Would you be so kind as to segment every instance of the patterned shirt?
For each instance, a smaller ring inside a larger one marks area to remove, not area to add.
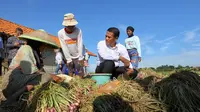
[[[8,40],[6,46],[8,49],[8,59],[13,59],[15,56],[18,50],[21,46],[22,45],[24,44],[24,41],[20,40],[16,37],[13,36],[13,37],[8,38]],[[15,46],[14,43],[17,42],[21,45],[19,46]]]

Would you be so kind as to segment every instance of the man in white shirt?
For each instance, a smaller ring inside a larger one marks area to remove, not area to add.
[[[105,40],[99,42],[97,46],[98,54],[98,65],[95,72],[98,73],[111,73],[112,75],[111,79],[112,78],[114,77],[116,78],[121,74],[126,74],[134,79],[137,75],[135,68],[134,70],[130,62],[130,59],[128,53],[126,49],[122,44],[118,43],[117,44],[118,37],[119,39],[120,32],[118,28],[112,27],[107,30]],[[124,66],[120,66],[120,62],[121,62],[125,65]]]
[[[74,14],[70,13],[64,15],[64,19],[62,25],[66,27],[62,29],[58,32],[58,38],[59,38],[62,49],[64,56],[64,57],[66,61],[66,67],[63,68],[66,68],[67,66],[70,77],[71,75],[72,77],[73,73],[78,72],[79,77],[84,75],[83,68],[83,61],[84,57],[82,52],[83,48],[82,34],[81,29],[80,29],[77,27],[76,26],[78,23],[74,17]]]

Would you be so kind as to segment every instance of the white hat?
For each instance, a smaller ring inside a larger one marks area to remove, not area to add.
[[[64,19],[62,25],[65,26],[74,26],[78,24],[78,23],[74,17],[74,14],[70,13],[68,13],[64,15]]]

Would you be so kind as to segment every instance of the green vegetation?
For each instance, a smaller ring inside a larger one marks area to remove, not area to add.
[[[139,70],[150,69],[151,69],[151,70],[156,72],[157,73],[161,73],[163,75],[168,75],[175,72],[184,70],[196,72],[196,73],[200,74],[200,67],[185,66],[178,65],[177,67],[176,67],[172,65],[163,65],[155,68],[153,67],[147,68],[143,68]]]
[[[153,70],[158,72],[163,71],[168,71],[181,70],[190,70],[199,71],[200,69],[200,67],[184,66],[179,65],[176,67],[172,65],[163,65],[156,68],[152,67],[149,67]]]

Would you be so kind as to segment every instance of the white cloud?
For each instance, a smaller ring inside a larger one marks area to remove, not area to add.
[[[173,37],[169,37],[163,40],[156,40],[157,43],[162,43],[170,41],[176,37],[177,36],[171,36]]]
[[[172,36],[162,40],[156,40],[156,42],[162,44],[167,42],[171,42],[172,40],[176,38],[180,35],[184,33],[185,32],[181,32],[179,33],[174,36]]]
[[[175,55],[161,56],[157,56],[144,58],[142,63],[140,63],[140,67],[157,67],[161,65],[176,65],[174,66],[180,65],[187,66],[185,65],[194,66],[200,66],[200,64],[198,60],[199,60],[200,55],[200,51],[198,50],[192,50],[194,51],[183,52],[179,54]]]
[[[172,43],[173,42],[168,42],[164,43],[164,45],[159,49],[163,52],[164,52],[169,48]]]
[[[151,47],[147,45],[143,46],[142,47],[142,48],[145,54],[150,55],[155,53],[154,49]]]
[[[200,47],[194,47],[196,48],[192,48],[192,50],[200,50]]]
[[[197,44],[192,44],[192,46],[196,47],[200,47],[200,43],[195,43]]]
[[[193,40],[193,42],[200,42],[200,40]],[[199,36],[200,38],[200,35]]]
[[[154,49],[151,47],[151,43],[155,41],[154,40],[155,36],[153,35],[151,36],[142,36],[144,37],[140,39],[141,44],[141,48],[144,54],[150,55],[155,53]]]
[[[188,42],[195,42],[200,41],[200,40],[195,39],[198,37],[200,37],[200,28],[199,27],[188,31],[184,31],[179,33],[174,36],[172,36],[162,40],[156,40],[154,41],[160,44],[162,44],[166,42],[170,42],[174,39],[177,39],[175,38],[182,36],[180,37],[184,36],[184,41],[186,42],[190,41]]]
[[[197,29],[194,29],[190,31],[186,31],[184,35],[185,37],[185,41],[188,42],[189,40],[189,42],[193,40],[199,36],[200,32],[199,33],[200,29],[200,28],[195,28]]]
[[[167,50],[168,48],[168,46],[164,46],[159,49],[163,52]]]
[[[154,35],[150,36],[145,36],[145,37],[140,39],[141,43],[141,45],[146,45],[153,42],[155,37]]]
[[[193,40],[195,38],[196,34],[195,32],[191,31],[190,32],[186,32],[185,35],[185,41]]]
[[[184,33],[185,32],[181,32],[179,33],[174,36],[172,36],[162,40],[155,40],[156,43],[161,44],[160,50],[163,52],[165,52],[170,46],[173,42],[174,38],[175,39],[180,35]]]
[[[171,42],[166,42],[165,45],[169,45],[173,44],[172,40]]]
[[[167,50],[173,42],[173,41],[177,41],[177,39],[181,39],[178,37],[182,37],[180,38],[184,37],[184,41],[186,42],[190,42],[194,43],[195,42],[199,42],[200,40],[197,40],[197,37],[200,37],[200,28],[197,28],[193,29],[189,31],[184,31],[179,33],[174,36],[172,36],[162,40],[155,40],[156,43],[161,44],[160,50],[163,52]],[[194,44],[191,46],[195,47],[200,46],[199,44]]]

